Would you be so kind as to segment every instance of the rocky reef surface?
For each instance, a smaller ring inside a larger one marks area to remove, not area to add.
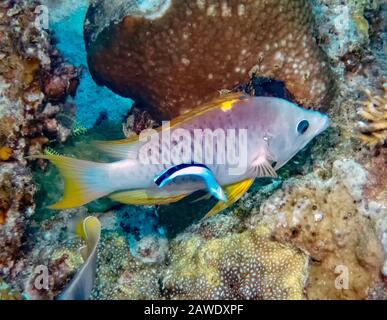
[[[36,189],[25,156],[41,151],[43,145],[53,140],[64,142],[71,131],[54,117],[60,113],[71,115],[74,110],[73,106],[65,102],[64,98],[69,95],[74,95],[78,81],[78,70],[62,61],[58,52],[50,43],[48,34],[37,28],[35,23],[37,16],[35,12],[36,3],[21,1],[2,1],[0,7],[0,158],[0,276],[9,277],[15,276],[22,267],[25,253],[22,249],[30,217],[34,214],[35,206],[33,198]]]
[[[75,93],[80,71],[63,62],[58,52],[50,42],[50,35],[34,27],[36,3],[5,1],[0,4],[1,25],[0,104],[0,299],[54,299],[61,293],[82,264],[82,258],[79,252],[82,242],[74,233],[75,222],[92,213],[99,218],[103,227],[98,253],[97,276],[92,299],[387,299],[387,151],[385,141],[386,97],[386,25],[383,19],[387,9],[380,1],[330,0],[312,0],[310,9],[317,22],[313,35],[326,57],[322,60],[330,67],[336,85],[328,113],[333,123],[331,128],[280,170],[278,180],[259,180],[238,203],[211,219],[201,220],[209,201],[205,200],[192,204],[190,199],[167,207],[144,207],[122,206],[104,200],[79,209],[56,212],[42,210],[43,206],[56,201],[62,185],[57,173],[50,165],[28,163],[23,157],[42,150],[47,144],[62,154],[93,158],[97,156],[88,146],[89,141],[103,134],[112,136],[122,129],[122,124],[105,123],[77,136],[65,120],[74,116],[74,107],[66,97]],[[123,126],[124,135],[155,124],[148,116],[135,110]],[[268,82],[253,79],[249,85],[240,88],[259,95]],[[40,266],[46,266],[49,277],[47,286],[39,287]],[[129,18],[126,25],[129,29],[135,26]],[[279,7],[287,1],[278,1]]]

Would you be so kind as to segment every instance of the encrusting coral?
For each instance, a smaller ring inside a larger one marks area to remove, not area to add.
[[[222,1],[218,0],[183,1],[151,1],[152,6],[148,7],[142,2],[131,0],[100,0],[92,2],[88,12],[85,27],[85,35],[90,69],[94,78],[99,84],[107,86],[121,95],[133,98],[143,106],[149,109],[158,120],[165,120],[185,112],[187,108],[194,107],[210,100],[218,95],[220,91],[226,89],[231,90],[237,86],[248,83],[253,74],[283,81],[298,102],[305,106],[319,109],[328,108],[329,97],[333,92],[333,78],[326,58],[317,45],[311,33],[313,21],[312,13],[306,0],[281,1],[275,0]]]
[[[171,266],[164,271],[162,283],[164,295],[171,299],[298,299],[302,299],[307,273],[307,256],[300,251],[290,246],[280,244],[270,239],[270,231],[264,226],[258,226],[257,228],[240,233],[227,235],[223,237],[207,240],[197,235],[182,236],[171,243]]]
[[[360,140],[365,144],[372,148],[377,146],[386,143],[387,139],[387,82],[382,83],[383,91],[383,95],[380,96],[371,92],[369,89],[365,91],[367,98],[367,100],[362,103],[363,105],[362,109],[358,112],[360,116],[365,120],[360,122],[359,121]]]
[[[11,148],[7,147],[3,147],[1,148],[0,149],[0,161],[6,161],[10,159],[12,155],[13,152]]]

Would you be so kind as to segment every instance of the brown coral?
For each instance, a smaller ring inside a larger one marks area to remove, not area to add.
[[[367,89],[365,93],[367,97],[367,100],[363,102],[363,108],[359,111],[359,115],[365,120],[360,122],[359,121],[360,140],[365,144],[372,148],[373,148],[379,145],[382,145],[387,142],[387,82],[384,82],[382,86],[383,86],[383,95],[380,96],[374,93]]]
[[[151,110],[156,117],[163,120],[184,112],[185,108],[198,105],[217,96],[220,90],[233,88],[249,81],[252,74],[273,78],[284,81],[287,87],[299,103],[309,107],[324,108],[331,92],[332,78],[326,59],[316,44],[311,34],[312,24],[312,14],[307,0],[281,1],[277,0],[235,1],[205,0],[192,1],[160,0],[154,7],[146,9],[137,1],[99,0],[93,2],[89,10],[85,26],[85,34],[90,70],[97,82],[110,88],[121,95],[133,98]]]
[[[44,93],[46,94],[47,98],[55,101],[59,101],[65,99],[67,95],[75,96],[75,92],[79,82],[80,71],[73,66],[65,64],[55,70],[54,70],[53,74],[49,74],[45,77],[44,82]]]

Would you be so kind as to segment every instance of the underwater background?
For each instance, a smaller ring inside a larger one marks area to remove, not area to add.
[[[386,23],[387,3],[382,0],[310,0],[269,1],[97,0],[3,0],[0,4],[0,299],[230,299],[387,299],[387,110]],[[220,91],[244,92],[249,95],[279,97],[329,115],[332,125],[277,172],[278,177],[258,179],[240,200],[214,217],[202,219],[216,202],[198,193],[171,205],[141,206],[124,205],[104,197],[77,209],[53,210],[47,207],[58,201],[63,193],[63,181],[57,169],[47,161],[26,159],[35,154],[58,155],[104,162],[112,160],[95,149],[91,141],[123,139],[160,125],[161,120],[171,119],[219,96]],[[78,236],[78,221],[90,221],[82,225],[93,237]],[[77,286],[77,296],[69,289],[74,282]],[[86,257],[79,251],[83,246],[89,250]]]

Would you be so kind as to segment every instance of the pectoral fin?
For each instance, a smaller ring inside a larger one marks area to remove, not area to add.
[[[253,162],[251,170],[252,170],[252,174],[257,178],[261,178],[265,177],[272,178],[277,178],[277,174],[269,160],[265,157],[261,156],[263,157],[259,157]]]
[[[124,204],[135,205],[160,205],[173,203],[185,198],[188,194],[179,195],[175,196],[165,195],[155,193],[151,193],[145,190],[132,190],[134,191],[129,191],[116,193],[110,196],[109,197],[113,200]]]
[[[250,180],[245,180],[235,184],[225,187],[225,192],[228,198],[229,199],[225,202],[219,201],[207,214],[204,218],[205,219],[209,218],[215,215],[234,204],[236,202],[246,193],[253,183],[255,181],[252,179],[248,179]]]

